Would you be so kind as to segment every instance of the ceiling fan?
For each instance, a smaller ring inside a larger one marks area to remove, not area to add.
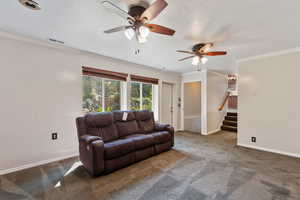
[[[147,41],[146,39],[150,32],[167,35],[170,36],[174,35],[175,31],[169,28],[162,26],[148,23],[155,18],[167,7],[168,3],[164,0],[157,0],[147,8],[143,6],[138,5],[134,5],[130,7],[128,12],[122,9],[116,5],[109,1],[102,1],[102,5],[111,10],[112,9],[117,12],[118,15],[126,19],[130,24],[103,31],[108,34],[117,32],[124,31],[126,37],[131,41],[135,36],[139,43],[144,43]]]
[[[192,63],[194,65],[198,65],[200,61],[203,65],[204,64],[209,60],[204,56],[218,56],[225,55],[228,53],[225,51],[218,51],[208,52],[208,50],[215,44],[211,43],[200,43],[193,46],[192,51],[189,51],[179,50],[176,52],[190,54],[192,55],[179,60],[180,61],[182,61],[193,58]]]

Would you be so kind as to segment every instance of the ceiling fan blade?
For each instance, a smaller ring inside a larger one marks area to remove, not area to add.
[[[169,28],[162,26],[154,24],[146,24],[146,25],[150,30],[152,32],[160,34],[168,35],[173,36],[175,34],[175,30],[173,30]]]
[[[110,33],[113,33],[121,31],[125,31],[127,29],[133,27],[131,26],[122,26],[114,28],[107,30],[106,30],[103,32],[108,34]]]
[[[178,50],[177,51],[177,52],[182,53],[192,54],[195,55],[195,53],[190,51]]]
[[[177,61],[182,61],[193,58],[195,56],[188,56],[190,57],[186,57],[179,60]]]
[[[127,13],[129,12],[127,12],[116,5],[109,1],[103,1],[101,2],[104,7],[109,11],[123,18],[123,19],[127,19],[129,18],[134,21],[136,20],[132,17],[132,16]]]
[[[204,53],[204,55],[211,56],[216,56],[225,55],[228,53],[225,51],[216,51],[214,52],[210,52]]]
[[[168,3],[164,0],[156,0],[153,4],[149,5],[151,6],[145,10],[141,17],[141,19],[145,18],[149,21],[155,18],[156,17],[167,7]]]

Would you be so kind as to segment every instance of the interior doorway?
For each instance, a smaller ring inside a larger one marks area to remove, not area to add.
[[[161,122],[167,124],[174,126],[174,118],[173,120],[174,107],[173,102],[174,84],[163,82],[162,85],[162,96],[161,113],[162,111],[161,118]]]
[[[187,131],[201,133],[201,84],[200,80],[195,82],[190,82],[184,83],[184,130]]]

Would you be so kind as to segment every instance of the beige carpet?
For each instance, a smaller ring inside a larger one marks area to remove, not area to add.
[[[115,172],[109,175],[93,178],[89,176],[81,165],[77,158],[70,159],[6,175],[0,177],[0,200],[35,199],[41,199],[100,200],[105,199],[112,200],[300,200],[300,159],[234,146],[236,142],[236,134],[228,132],[220,132],[210,136],[204,136],[188,133],[176,133],[176,147],[172,150],[151,158]]]

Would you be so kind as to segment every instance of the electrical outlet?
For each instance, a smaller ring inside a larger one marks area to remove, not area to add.
[[[56,133],[52,133],[52,140],[57,140],[58,138],[58,134]]]
[[[251,137],[251,142],[256,143],[256,137]]]

